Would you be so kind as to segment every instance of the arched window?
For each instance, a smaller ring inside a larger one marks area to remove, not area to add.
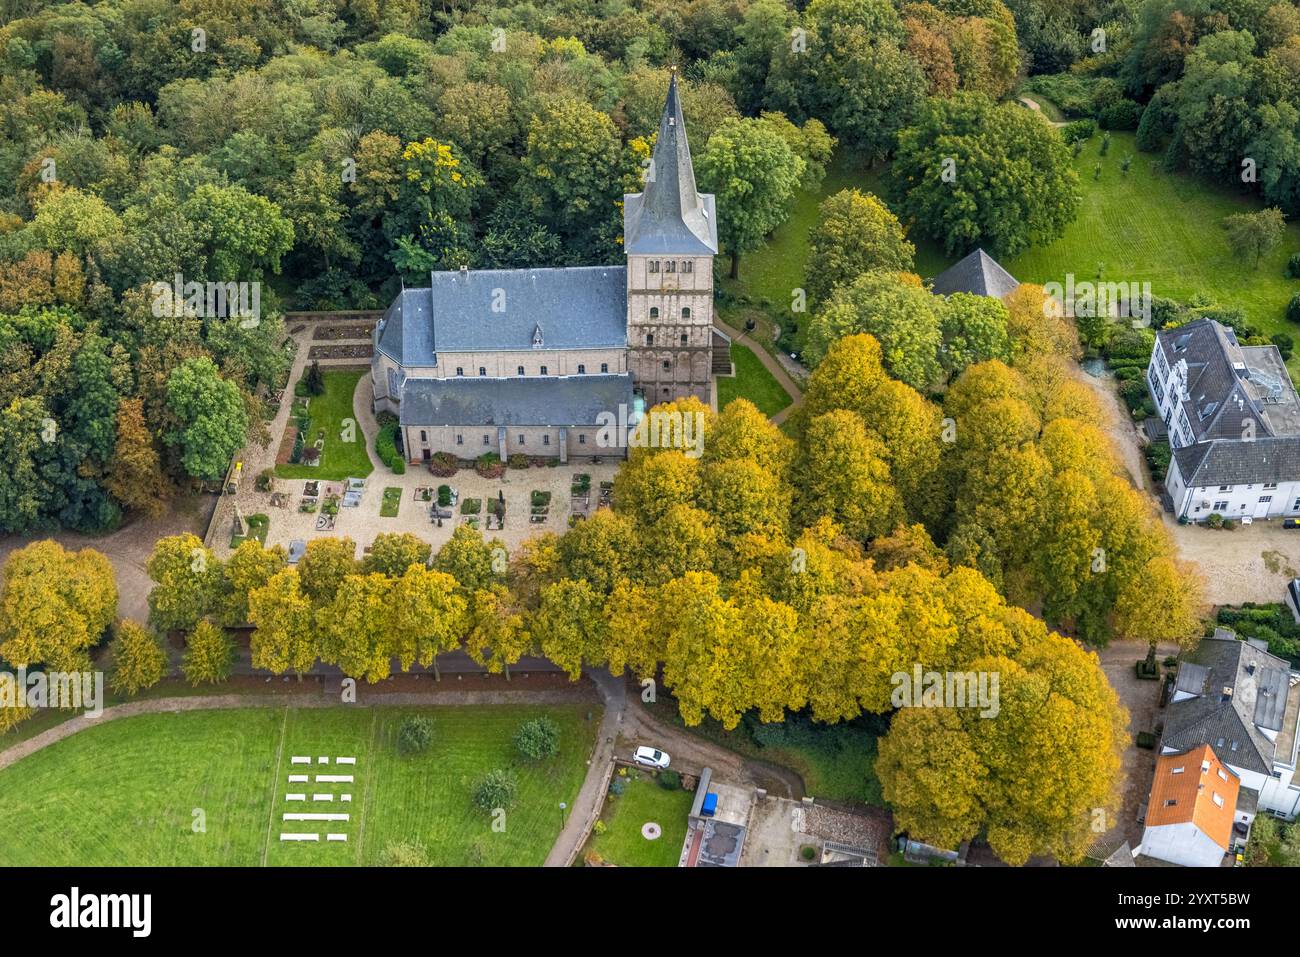
[[[525,376],[525,366],[521,365],[517,367],[517,376]]]
[[[649,311],[649,317],[652,319],[659,319],[660,311],[658,307],[651,307]]]
[[[691,309],[688,307],[683,307],[681,311],[681,317],[684,319],[691,319]]]

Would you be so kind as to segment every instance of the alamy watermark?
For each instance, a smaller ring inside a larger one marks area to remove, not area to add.
[[[172,283],[159,281],[152,284],[151,290],[153,295],[152,312],[155,317],[237,318],[241,328],[251,328],[259,325],[261,314],[261,281],[245,282],[185,281],[183,274],[177,272]]]
[[[698,458],[703,452],[705,417],[703,411],[683,412],[679,410],[653,409],[641,415],[620,403],[617,412],[605,411],[597,415],[598,431],[595,444],[601,448],[635,448],[639,447],[681,450],[687,457]]]
[[[0,708],[54,708],[84,710],[88,717],[97,718],[103,713],[104,672],[54,672],[36,671],[28,673],[25,667],[20,667],[15,674],[11,672],[0,672]]]
[[[911,672],[896,672],[890,677],[893,688],[891,702],[894,708],[916,707],[939,708],[978,708],[982,718],[995,718],[1000,711],[999,676],[998,672],[943,672],[925,671],[918,662]]]
[[[1133,327],[1150,326],[1152,311],[1151,283],[1147,282],[1094,282],[1087,280],[1076,282],[1074,273],[1067,273],[1064,284],[1054,281],[1044,284],[1044,290],[1066,317],[1090,317],[1105,316],[1133,319]]]

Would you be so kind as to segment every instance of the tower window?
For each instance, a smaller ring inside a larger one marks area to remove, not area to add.
[[[666,371],[670,370],[671,366],[671,360],[664,360],[662,364],[663,366],[663,370]]]
[[[652,319],[659,319],[660,311],[658,307],[651,307],[649,311],[649,317]]]
[[[577,370],[578,374],[585,374],[585,364],[578,364]]]
[[[517,367],[517,375],[521,376],[525,376],[525,366],[521,365]]]
[[[682,347],[688,345],[688,333],[682,333],[680,338]]]
[[[691,319],[691,309],[688,307],[683,307],[681,311],[681,315],[683,319]]]
[[[683,261],[681,265],[681,272],[688,274],[693,272],[693,261]]]
[[[648,271],[651,273],[658,273],[660,265],[659,261],[648,261]]]
[[[645,341],[646,346],[653,346],[654,342],[654,338],[652,333],[647,333],[645,338],[646,342]]]
[[[670,273],[676,273],[676,261],[670,261],[672,260],[666,262],[665,267],[665,272]]]

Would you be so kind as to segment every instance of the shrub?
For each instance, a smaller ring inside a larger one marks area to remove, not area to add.
[[[498,454],[494,452],[488,452],[480,456],[475,462],[475,472],[483,477],[491,479],[498,478],[504,473],[505,468]]]
[[[479,515],[482,503],[480,498],[467,498],[461,500],[460,507],[461,514],[466,515]]]
[[[816,848],[811,845],[803,845],[800,850],[800,857],[806,861],[813,861],[816,855]]]
[[[1137,747],[1148,750],[1154,749],[1156,742],[1155,736],[1150,732],[1143,731],[1138,733],[1136,737],[1136,741]]]
[[[489,772],[476,788],[474,794],[474,804],[481,809],[490,812],[508,807],[514,802],[518,788],[517,778],[507,770],[498,768]]]
[[[1211,528],[1222,528],[1224,524],[1224,517],[1219,513],[1215,512],[1207,516],[1205,524]]]
[[[428,717],[417,715],[405,717],[400,726],[397,741],[397,752],[405,757],[425,752],[432,742],[434,728],[432,720]]]
[[[313,361],[304,373],[302,380],[306,394],[312,396],[319,396],[325,393],[325,382],[323,373],[317,361]]]
[[[680,775],[677,771],[665,769],[659,772],[657,778],[657,782],[663,789],[671,791],[679,790],[682,787]]]
[[[1290,358],[1294,349],[1294,340],[1288,333],[1276,333],[1270,336],[1270,341],[1277,346],[1284,361]]]
[[[390,467],[393,473],[397,475],[401,475],[405,474],[406,468],[405,462],[400,457],[391,463]]]
[[[1135,671],[1137,679],[1146,680],[1154,680],[1158,678],[1159,674],[1159,667],[1153,663],[1148,662],[1146,659],[1139,659],[1135,665]]]
[[[409,842],[402,841],[388,844],[381,853],[378,866],[387,867],[428,867],[430,864],[426,850],[423,846]]]
[[[437,492],[437,504],[441,507],[448,507],[451,503],[451,489],[447,484],[438,485]]]
[[[1144,451],[1146,459],[1151,470],[1153,479],[1157,481],[1163,481],[1167,473],[1172,456],[1172,450],[1168,442],[1156,442],[1148,445]]]
[[[611,795],[616,796],[620,796],[626,791],[627,781],[625,777],[619,776],[615,776],[611,781],[608,790]]]
[[[262,471],[258,476],[255,485],[256,490],[262,492],[269,492],[273,486],[274,474],[274,469],[268,468]]]
[[[1096,121],[1091,119],[1070,122],[1059,130],[1066,143],[1071,144],[1081,143],[1091,138],[1096,131],[1097,127]]]
[[[1300,252],[1295,252],[1289,257],[1286,273],[1289,278],[1300,278]]]
[[[527,455],[519,453],[509,455],[507,462],[509,468],[514,469],[525,469],[529,467],[529,460]]]
[[[399,449],[401,437],[399,424],[394,421],[387,421],[383,423],[375,438],[375,451],[378,458],[389,468],[397,474],[403,474],[405,464],[404,455]]]
[[[306,464],[310,464],[317,461],[320,457],[321,450],[317,448],[314,446],[304,446],[301,451],[300,457],[302,462]]]
[[[433,454],[428,464],[428,468],[431,474],[438,477],[449,477],[455,475],[459,468],[459,463],[455,456],[445,451]]]
[[[518,750],[525,756],[535,761],[553,758],[558,753],[560,730],[557,724],[548,716],[541,716],[524,722],[515,733],[514,742]]]
[[[1286,311],[1286,317],[1290,322],[1300,323],[1300,292],[1292,297],[1287,306]]]
[[[1142,107],[1134,101],[1126,99],[1121,99],[1101,109],[1098,115],[1098,125],[1104,130],[1132,131],[1137,129],[1142,113]]]

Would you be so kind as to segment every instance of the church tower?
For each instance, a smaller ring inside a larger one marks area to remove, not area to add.
[[[643,192],[624,196],[624,244],[627,257],[628,365],[636,388],[649,406],[692,394],[708,405],[712,375],[713,259],[718,250],[714,195],[698,193],[674,71],[670,84]]]

